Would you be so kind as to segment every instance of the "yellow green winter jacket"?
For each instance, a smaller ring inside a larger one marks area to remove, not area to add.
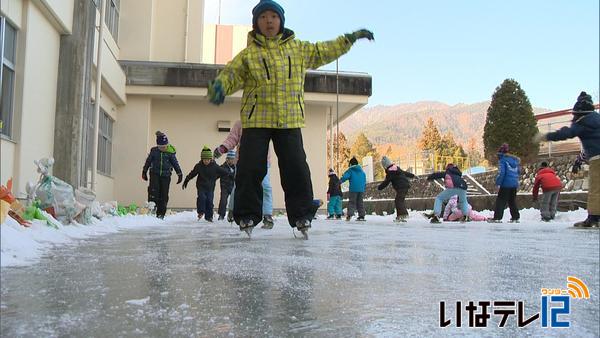
[[[226,96],[243,88],[243,94],[240,114],[243,128],[275,128],[280,129],[305,127],[304,104],[304,90],[305,74],[308,69],[314,69],[331,62],[347,52],[353,44],[343,35],[331,41],[313,43],[296,40],[293,30],[285,29],[283,33],[273,38],[267,38],[263,35],[250,32],[248,36],[248,46],[237,55],[225,66],[216,79],[221,81]]]

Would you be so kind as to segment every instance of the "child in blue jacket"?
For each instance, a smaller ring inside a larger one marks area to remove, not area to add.
[[[488,219],[488,222],[493,223],[501,223],[505,209],[508,203],[511,215],[510,223],[519,223],[520,215],[516,200],[517,191],[519,186],[520,166],[520,159],[517,157],[508,153],[509,149],[509,145],[505,143],[499,148],[497,156],[499,160],[498,167],[498,173],[496,179],[496,186],[498,190],[496,201],[494,216],[492,219]]]
[[[344,173],[340,180],[340,184],[346,181],[350,181],[349,194],[349,201],[347,211],[346,221],[350,221],[354,214],[355,210],[358,210],[358,221],[365,221],[365,210],[363,202],[366,185],[366,175],[362,168],[355,157],[352,157],[349,163],[350,167]]]

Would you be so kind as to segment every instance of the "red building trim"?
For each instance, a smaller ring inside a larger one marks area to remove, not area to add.
[[[567,109],[563,110],[555,111],[539,114],[534,116],[537,121],[560,116],[570,115],[572,113],[572,109]],[[594,104],[595,110],[600,109],[600,104],[596,104],[595,106]]]

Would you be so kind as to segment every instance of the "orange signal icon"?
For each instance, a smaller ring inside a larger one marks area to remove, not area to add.
[[[584,298],[587,299],[590,297],[589,290],[585,283],[579,279],[573,276],[567,276],[567,286],[569,295],[573,298],[578,299]]]

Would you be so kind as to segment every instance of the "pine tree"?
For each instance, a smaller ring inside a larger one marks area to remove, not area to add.
[[[506,79],[495,91],[489,108],[488,108],[483,138],[484,144],[484,152],[486,159],[493,163],[497,163],[497,150],[502,143],[509,143],[510,152],[520,157],[526,162],[536,159],[539,151],[539,144],[532,142],[532,138],[538,132],[537,123],[533,114],[533,110],[529,100],[525,93],[521,88],[518,82],[512,79]]]
[[[421,150],[434,150],[438,146],[441,141],[441,136],[439,131],[435,123],[430,116],[427,121],[422,133],[422,135],[418,142],[418,145]]]

